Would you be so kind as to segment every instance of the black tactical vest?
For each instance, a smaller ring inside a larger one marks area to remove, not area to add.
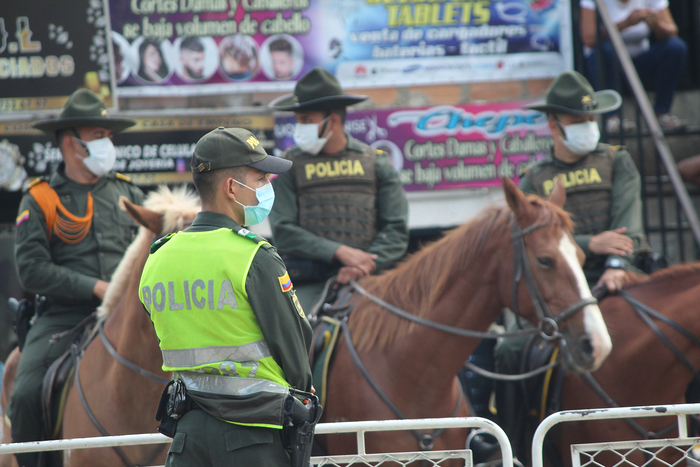
[[[539,196],[544,197],[549,196],[558,175],[561,174],[566,191],[566,202],[563,208],[570,213],[575,223],[575,234],[597,234],[609,229],[611,220],[610,213],[611,209],[612,177],[614,157],[619,147],[600,143],[595,151],[583,157],[576,163],[566,168],[558,168],[551,162],[529,170],[525,174],[528,180],[534,188]]]
[[[294,147],[285,156],[293,160],[292,173],[295,182],[299,208],[299,223],[301,227],[321,237],[366,251],[376,236],[376,195],[377,189],[376,172],[376,154],[374,149],[353,140],[346,149],[334,155],[320,154],[314,157]]]

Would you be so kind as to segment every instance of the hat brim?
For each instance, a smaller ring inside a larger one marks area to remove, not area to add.
[[[325,110],[337,108],[343,108],[366,100],[370,96],[360,95],[346,94],[334,96],[327,96],[300,103],[296,99],[294,94],[289,94],[280,97],[272,101],[268,106],[274,110],[283,111],[302,111]]]
[[[575,114],[577,115],[602,114],[616,110],[622,105],[622,99],[619,93],[613,90],[604,90],[593,93],[593,98],[599,105],[594,109],[585,111],[572,109],[563,106],[552,104],[548,104],[545,100],[539,101],[523,106],[525,108],[542,112]]]
[[[83,127],[91,127],[106,128],[116,132],[122,131],[132,126],[136,125],[136,121],[131,119],[116,117],[74,117],[76,118],[55,119],[43,120],[35,122],[32,126],[41,131],[48,133],[54,133],[59,130],[70,128]]]
[[[261,171],[265,173],[276,174],[280,174],[288,171],[292,166],[292,161],[275,156],[268,156],[261,160],[253,163],[247,164],[246,165]]]

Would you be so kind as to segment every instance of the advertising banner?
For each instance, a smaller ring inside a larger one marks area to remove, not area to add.
[[[107,0],[77,0],[48,2],[44,0],[23,0],[19,1],[4,1],[0,13],[0,114],[56,109],[61,108],[71,94],[80,87],[87,87],[99,95],[108,107],[115,107],[116,101],[113,97],[114,82],[111,67]]]
[[[354,88],[521,79],[552,77],[572,66],[570,11],[569,0],[472,0],[466,1],[348,0],[116,0],[110,0],[112,37],[120,96],[161,96],[291,90],[296,79],[317,65],[335,73],[344,87]]]
[[[500,177],[507,176],[519,184],[519,176],[527,165],[549,153],[552,141],[545,114],[520,108],[527,102],[507,102],[479,105],[440,106],[420,108],[356,111],[347,113],[346,132],[353,137],[387,153],[397,170],[406,191],[423,191],[491,187],[501,186]],[[294,117],[277,117],[274,125],[278,151],[293,146]]]

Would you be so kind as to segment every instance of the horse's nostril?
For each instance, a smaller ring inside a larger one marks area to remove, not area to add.
[[[593,347],[592,343],[591,338],[587,337],[581,337],[579,341],[580,347],[581,350],[585,353],[589,355],[592,355],[594,350]]]

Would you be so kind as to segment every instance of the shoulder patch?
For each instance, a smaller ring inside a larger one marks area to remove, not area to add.
[[[37,177],[29,183],[27,187],[28,189],[33,187],[42,182],[43,181],[41,177]]]
[[[16,221],[16,227],[18,227],[24,222],[30,219],[30,210],[28,210],[28,209],[23,211],[17,216]]]
[[[267,240],[261,236],[245,228],[241,227],[241,228],[237,230],[232,230],[236,233],[241,236],[249,239],[257,243],[263,243],[263,248],[267,244]]]
[[[167,235],[157,240],[151,245],[150,250],[150,254],[154,253],[166,243],[175,235],[176,235],[176,232]]]
[[[120,180],[131,183],[132,182],[131,178],[127,176],[120,173],[116,173],[115,171],[115,177]]]

